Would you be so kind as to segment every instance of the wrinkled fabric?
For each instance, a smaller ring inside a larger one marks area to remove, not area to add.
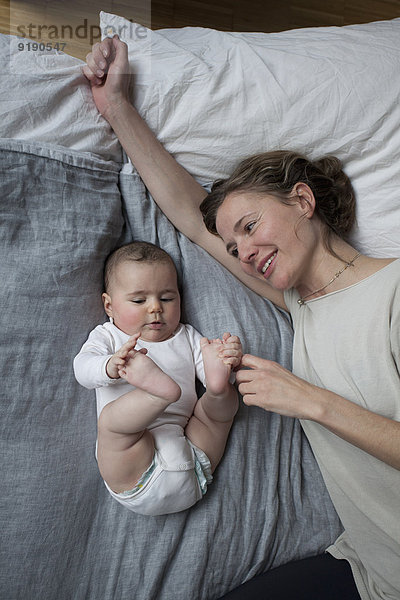
[[[210,338],[228,330],[241,336],[245,351],[276,360],[291,367],[292,331],[286,315],[244,287],[207,254],[178,233],[156,207],[136,174],[117,175],[120,167],[81,153],[43,145],[6,141],[1,144],[0,268],[2,329],[1,344],[1,498],[0,596],[9,600],[44,597],[48,600],[213,600],[241,582],[273,566],[324,551],[342,530],[299,422],[242,405],[236,417],[224,456],[215,473],[213,482],[203,500],[189,510],[174,515],[147,517],[128,512],[110,497],[97,470],[95,458],[96,424],[95,392],[80,387],[73,376],[72,361],[91,329],[105,317],[101,301],[103,261],[114,246],[133,238],[156,242],[172,254],[178,268],[183,295],[183,318]]]

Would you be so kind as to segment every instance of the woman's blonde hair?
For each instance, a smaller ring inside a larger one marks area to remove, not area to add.
[[[313,192],[316,202],[315,212],[325,226],[324,242],[329,251],[335,254],[331,247],[330,239],[333,232],[343,239],[351,230],[355,222],[355,194],[351,183],[347,175],[343,172],[340,160],[333,156],[327,156],[315,161],[310,161],[303,155],[290,151],[273,151],[252,156],[242,161],[228,179],[219,180],[214,183],[208,197],[201,203],[200,208],[206,228],[212,233],[218,235],[216,227],[216,217],[219,208],[229,193],[247,191],[272,194],[286,204],[291,204],[290,195],[295,185],[300,182],[307,184]]]

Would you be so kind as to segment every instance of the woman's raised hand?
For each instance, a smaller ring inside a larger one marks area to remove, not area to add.
[[[107,119],[109,114],[118,109],[121,104],[129,101],[130,76],[127,45],[122,42],[116,34],[113,38],[106,38],[101,42],[94,45],[91,52],[86,56],[86,64],[82,69],[85,76],[89,80],[96,105],[100,113]]]
[[[317,412],[319,391],[324,392],[298,377],[277,363],[247,354],[242,357],[241,366],[248,368],[237,371],[236,376],[239,391],[242,395],[245,404],[258,406],[266,410],[286,416],[306,419],[317,420]]]

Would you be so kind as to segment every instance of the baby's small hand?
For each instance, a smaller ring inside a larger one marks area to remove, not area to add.
[[[128,360],[133,354],[132,352],[136,345],[138,339],[139,339],[141,332],[139,332],[131,337],[129,339],[108,361],[106,367],[106,371],[108,376],[113,379],[118,379],[120,376],[119,371],[125,367]],[[140,352],[146,352],[143,348]]]
[[[241,342],[238,336],[233,336],[229,333],[224,333],[222,337],[222,342],[223,344],[219,353],[219,358],[221,358],[223,363],[227,365],[230,365],[233,370],[236,370],[240,365],[243,354]]]

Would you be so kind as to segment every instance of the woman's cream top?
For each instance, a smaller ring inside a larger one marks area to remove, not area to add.
[[[367,278],[349,287],[306,302],[302,307],[297,302],[299,295],[294,289],[285,292],[285,301],[291,313],[294,327],[293,373],[315,385],[330,390],[369,410],[400,422],[400,258]],[[335,558],[345,558],[351,563],[361,600],[400,600],[400,471],[384,463],[340,438],[320,425],[310,421],[302,421],[302,425],[313,449],[332,500],[346,530],[328,550]]]

